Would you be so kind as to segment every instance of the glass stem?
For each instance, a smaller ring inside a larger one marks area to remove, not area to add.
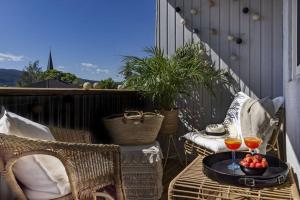
[[[235,151],[232,151],[232,163],[234,167],[235,161]]]

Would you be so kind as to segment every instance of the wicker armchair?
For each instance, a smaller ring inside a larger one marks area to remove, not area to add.
[[[278,138],[280,134],[283,134],[284,130],[285,111],[283,107],[281,107],[276,114],[276,118],[277,122],[276,126],[269,141],[267,145],[267,152],[272,152],[276,153],[277,157],[281,160],[281,154],[279,146]],[[213,154],[214,152],[189,140],[185,139],[184,142],[184,147],[185,159],[186,165],[188,162],[188,155],[191,155],[196,154],[194,155],[205,157],[205,156]]]
[[[56,140],[61,142],[76,143],[83,143],[92,144],[92,138],[90,132],[85,130],[79,130],[73,129],[61,128],[50,126],[49,128],[52,134]]]
[[[27,200],[13,173],[12,166],[19,157],[35,154],[42,154],[54,156],[62,162],[66,170],[70,183],[71,193],[58,199],[62,200],[70,199],[79,200],[87,200],[96,199],[96,195],[108,198],[106,193],[100,192],[95,192],[106,186],[113,184],[115,185],[117,199],[124,199],[124,195],[120,175],[120,155],[119,146],[115,145],[91,144],[78,143],[81,141],[88,143],[91,139],[86,132],[65,129],[51,128],[56,139],[61,139],[64,141],[73,141],[73,143],[40,140],[36,140],[0,134],[0,149],[3,162],[2,165],[3,170],[1,170],[8,184],[17,197],[17,199]]]

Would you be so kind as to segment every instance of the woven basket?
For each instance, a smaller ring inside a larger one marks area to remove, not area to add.
[[[128,112],[125,112],[124,115],[115,115],[104,118],[104,124],[113,140],[114,144],[127,145],[133,145],[150,144],[154,142],[158,134],[162,124],[164,117],[160,114],[147,112],[147,113],[140,112],[136,111],[132,111]]]
[[[176,134],[178,127],[179,118],[178,117],[178,111],[179,110],[175,109],[170,111],[164,110],[160,110],[159,112],[165,117],[162,125],[160,130],[160,134]]]

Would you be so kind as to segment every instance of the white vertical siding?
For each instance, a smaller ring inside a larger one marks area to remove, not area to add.
[[[157,0],[160,5],[158,22],[160,39],[159,45],[171,56],[175,49],[184,43],[192,40],[205,42],[210,50],[212,57],[216,64],[215,68],[230,69],[239,85],[239,89],[252,96],[261,97],[267,96],[274,97],[283,94],[282,61],[282,50],[283,46],[282,25],[283,20],[282,15],[283,0],[215,0],[215,5],[210,7],[208,0]],[[214,97],[200,87],[192,94],[196,97],[180,103],[180,106],[189,111],[188,115],[194,116],[200,119],[195,126],[200,128],[212,122],[220,122],[224,116],[227,108],[229,106],[232,96],[231,92],[223,89],[217,89],[217,97]],[[243,40],[242,44],[238,44],[234,41],[227,41],[228,34],[232,34],[237,37],[239,37]],[[255,13],[261,14],[262,19],[258,21],[253,21],[251,16]],[[192,15],[190,11],[192,7],[199,11],[197,15]],[[249,7],[250,11],[247,15],[241,11],[245,7]],[[181,12],[173,14],[176,6],[181,7]],[[192,28],[198,28],[199,34],[192,33]],[[231,60],[230,56],[234,54],[238,56],[236,60]],[[180,24],[181,19],[186,19],[185,25]],[[212,34],[211,29],[216,29],[218,33]],[[194,107],[189,109],[190,106]]]
[[[300,78],[298,77],[292,78],[293,60],[292,56],[293,54],[293,48],[292,48],[294,40],[292,38],[292,27],[295,25],[291,23],[292,19],[292,9],[293,1],[297,0],[293,0],[291,1],[283,1],[283,35],[283,69],[284,91],[286,110],[286,131],[287,135],[286,140],[286,147],[287,161],[290,163],[298,177],[298,187],[300,183],[300,126],[299,122],[300,114]]]
[[[249,81],[250,79],[249,85],[250,91],[252,96],[256,96],[260,97],[261,95],[261,42],[261,22],[255,21],[254,22],[251,18],[249,27],[250,29],[249,37],[250,55],[249,53],[250,61],[249,59],[250,65],[250,76]],[[264,1],[262,0],[250,0],[250,7],[252,11],[252,12],[261,14],[261,1]]]
[[[250,91],[249,87],[246,83],[250,83],[250,45],[251,47],[249,35],[250,37],[250,25],[251,15],[240,12],[240,37],[242,38],[243,42],[240,46],[240,48],[239,52],[240,56],[239,60],[243,62],[239,64],[241,69],[242,68],[240,71],[240,80],[241,90],[247,94],[250,95]],[[240,10],[247,7],[250,8],[250,1],[252,0],[241,0],[240,6]]]

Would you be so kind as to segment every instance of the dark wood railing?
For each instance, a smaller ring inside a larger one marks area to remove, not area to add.
[[[0,105],[3,105],[7,110],[18,114],[41,124],[69,128],[90,130],[92,132],[96,139],[105,142],[109,142],[109,137],[104,128],[102,122],[103,117],[113,114],[121,113],[125,110],[129,109],[140,110],[145,108],[145,103],[143,99],[136,91],[126,90],[98,90],[68,89],[49,89],[43,88],[39,89],[35,88],[0,88]]]

